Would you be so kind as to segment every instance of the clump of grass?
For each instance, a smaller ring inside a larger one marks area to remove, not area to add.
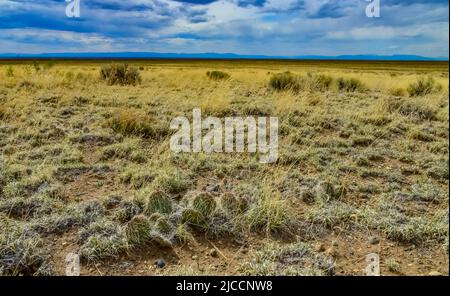
[[[86,229],[81,230],[79,235],[80,239],[79,242],[82,244],[80,250],[80,258],[89,262],[98,262],[107,259],[114,259],[128,250],[128,245],[127,238],[122,227],[115,223],[105,219],[103,219],[90,225]]]
[[[0,120],[5,120],[9,117],[9,113],[8,109],[4,106],[0,106]]]
[[[106,81],[108,85],[136,85],[140,83],[141,79],[140,74],[138,68],[130,67],[126,64],[114,64],[112,65],[103,66],[100,71],[100,78],[105,81]]]
[[[212,80],[226,80],[230,78],[230,75],[228,73],[220,71],[209,71],[206,73],[208,78]]]
[[[407,92],[404,88],[400,88],[398,87],[396,88],[392,88],[388,90],[390,91],[388,91],[392,96],[401,97],[406,96]]]
[[[168,127],[159,125],[154,119],[146,113],[142,111],[138,110],[129,109],[127,110],[121,110],[116,114],[113,117],[109,122],[110,127],[116,132],[120,133],[124,135],[134,135],[139,136],[144,138],[148,138],[159,139],[165,137],[169,132]]]
[[[436,120],[438,111],[425,102],[421,101],[416,101],[418,100],[412,101],[411,99],[402,102],[399,107],[398,110],[399,113],[404,116],[409,116],[414,117],[421,120]]]
[[[341,199],[345,196],[347,192],[347,188],[345,185],[341,184],[336,184],[336,183],[329,180],[324,180],[326,181],[321,181],[316,187],[315,189],[317,198],[322,202],[328,202],[332,200],[337,200]]]
[[[0,221],[2,226],[0,232],[0,275],[7,276],[23,276],[44,275],[52,272],[48,267],[48,262],[49,256],[46,251],[43,241],[38,234],[4,217],[0,217]]]
[[[431,241],[443,242],[448,235],[448,209],[443,211],[438,212],[434,217],[415,217],[408,216],[400,206],[393,200],[383,198],[379,203],[375,209],[367,209],[361,213],[362,222],[366,222],[368,226],[377,230],[381,231],[390,239],[399,242],[421,245]]]
[[[412,139],[424,142],[430,142],[435,140],[434,136],[426,132],[416,128],[417,129],[410,130],[408,136]]]
[[[48,198],[35,196],[37,197],[26,198],[20,197],[9,198],[4,200],[0,200],[0,211],[6,214],[10,217],[23,219],[28,218],[38,217],[47,214],[51,213],[51,208],[52,206]]]
[[[328,228],[331,228],[338,225],[352,221],[353,217],[355,217],[356,211],[354,207],[345,203],[338,201],[332,201],[328,203],[322,203],[310,211],[307,215],[307,219],[313,223],[322,225]]]
[[[131,139],[126,139],[121,143],[114,144],[104,148],[102,154],[102,160],[117,159],[125,159],[140,163],[144,163],[146,159],[139,147],[139,142]]]
[[[323,91],[328,90],[331,86],[333,82],[333,78],[329,75],[308,73],[306,76],[296,75],[289,72],[274,74],[269,81],[269,87],[275,90],[282,91],[290,90],[291,91],[297,92],[301,90],[319,91]]]
[[[152,169],[146,166],[135,165],[131,165],[125,169],[121,175],[121,181],[127,184],[130,184],[136,189],[142,188],[154,181],[155,177],[154,173],[150,171]]]
[[[315,75],[308,72],[309,88],[312,90],[324,91],[329,89],[331,87],[334,80],[331,76],[323,74],[319,74]]]
[[[14,68],[13,70],[12,66],[8,66],[6,69],[6,77],[14,77]]]
[[[362,82],[359,79],[355,78],[343,78],[341,77],[336,80],[337,89],[340,91],[351,92],[364,91],[366,88]]]
[[[37,61],[33,61],[33,67],[36,73],[40,71],[41,69],[41,67]]]
[[[295,219],[291,212],[291,208],[288,206],[286,201],[281,198],[281,194],[277,191],[268,188],[264,188],[258,200],[252,205],[247,213],[248,223],[251,228],[264,231],[268,234],[275,233],[289,233]]]
[[[273,243],[265,244],[262,250],[256,251],[251,262],[243,263],[238,270],[244,275],[251,276],[330,276],[334,275],[334,263],[332,259],[314,251],[312,247],[304,243],[299,242],[294,244],[282,245]]]
[[[222,207],[227,213],[232,215],[232,216],[236,215],[241,214],[248,210],[249,205],[248,201],[244,198],[236,196],[230,193],[227,193],[220,197]]]
[[[155,188],[167,193],[172,194],[179,194],[188,189],[189,183],[188,177],[177,169],[164,169],[159,172],[153,184]]]
[[[396,274],[400,274],[401,272],[401,266],[396,260],[392,259],[387,259],[385,263],[386,266],[389,271]]]
[[[56,234],[60,234],[76,227],[80,227],[88,225],[103,217],[105,213],[104,207],[98,201],[87,201],[89,202],[84,202],[78,205],[69,205],[60,212],[55,212],[50,215],[41,218],[34,221],[33,229],[39,232],[50,234],[51,233]]]
[[[353,135],[351,138],[352,146],[355,147],[359,146],[363,147],[367,147],[371,145],[374,141],[374,137],[370,136],[358,135]]]
[[[172,211],[172,203],[171,198],[164,193],[160,191],[154,191],[149,195],[147,204],[146,209],[146,214],[150,215],[155,213],[166,214],[170,214]]]
[[[432,77],[426,77],[428,78],[421,77],[415,82],[410,84],[407,89],[408,94],[412,97],[424,96],[438,91],[442,88]]]
[[[294,75],[289,72],[285,72],[285,73],[274,74],[270,79],[269,84],[269,86],[273,89],[281,91],[288,90],[296,90],[298,86],[297,83],[297,79]]]

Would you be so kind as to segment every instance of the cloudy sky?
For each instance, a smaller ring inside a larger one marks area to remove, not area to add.
[[[381,55],[406,54],[449,58],[449,27],[448,0],[381,0],[381,18],[370,18],[366,16],[367,0],[126,0],[81,0],[81,18],[67,18],[66,13],[67,3],[63,0],[0,0],[0,53],[99,52],[143,51],[149,52],[201,53],[206,52],[275,55],[332,55],[355,54],[377,54]]]

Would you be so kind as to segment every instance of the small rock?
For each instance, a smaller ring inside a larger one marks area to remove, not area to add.
[[[166,262],[162,259],[158,259],[157,261],[156,259],[155,265],[159,268],[164,268],[166,266]]]
[[[324,244],[319,243],[319,245],[318,243],[315,247],[315,251],[318,252],[324,252],[326,249]]]
[[[215,184],[216,185],[209,185],[206,187],[206,191],[210,193],[218,192],[219,190],[219,185]]]
[[[198,260],[198,256],[197,255],[193,255],[192,258],[192,260]]]
[[[209,253],[211,257],[215,257],[214,258],[218,257],[218,253],[216,249],[212,248],[214,249],[211,249]]]
[[[430,276],[443,276],[443,274],[437,271],[433,271],[428,274]]]
[[[339,253],[335,248],[331,247],[329,248],[325,251],[326,255],[331,257],[336,258],[340,257],[340,254]]]
[[[376,245],[380,243],[380,239],[378,237],[374,236],[373,236],[369,238],[369,243],[372,245]]]

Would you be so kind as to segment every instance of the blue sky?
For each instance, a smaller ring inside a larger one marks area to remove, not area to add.
[[[206,52],[271,55],[316,55],[377,54],[381,55],[408,54],[449,58],[448,38],[449,30],[448,0],[381,0],[381,18],[368,18],[365,13],[368,2],[362,0],[160,0],[81,0],[81,18],[67,18],[65,11],[67,3],[63,0],[0,0],[0,53],[97,52],[121,52],[126,51],[147,52],[201,53]]]

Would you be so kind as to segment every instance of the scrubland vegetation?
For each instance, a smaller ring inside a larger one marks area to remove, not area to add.
[[[130,61],[128,66],[120,62],[1,62],[0,68],[0,275],[64,275],[64,257],[71,252],[81,255],[83,275],[131,274],[140,275],[362,275],[366,264],[365,256],[370,253],[380,254],[382,275],[448,274],[449,104],[448,63],[278,62],[264,61]],[[170,122],[176,116],[192,116],[192,109],[201,107],[204,116],[278,116],[280,124],[279,160],[276,164],[262,165],[254,154],[173,154],[169,148]]]

